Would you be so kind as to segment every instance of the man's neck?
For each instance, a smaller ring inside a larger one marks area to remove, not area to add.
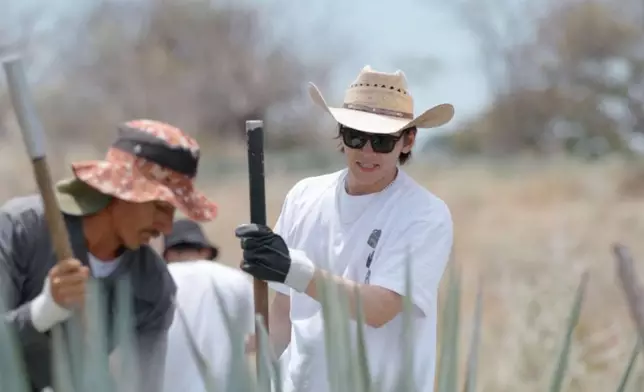
[[[203,258],[198,258],[194,257],[196,258],[188,258],[175,260],[169,261],[171,260],[166,260],[166,263],[169,264],[176,264],[193,263],[204,260]]]
[[[397,166],[392,172],[387,174],[377,181],[373,183],[369,184],[362,184],[356,183],[352,176],[349,174],[346,179],[345,188],[348,194],[354,196],[364,195],[381,192],[385,189],[394,181],[397,176],[398,172]]]
[[[83,230],[88,250],[94,257],[104,261],[111,260],[117,257],[117,253],[122,244],[118,238],[111,229],[111,225],[107,216],[99,214],[91,216],[83,217]]]

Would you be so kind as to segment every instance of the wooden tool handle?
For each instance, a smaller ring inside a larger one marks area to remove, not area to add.
[[[52,242],[58,261],[74,257],[71,247],[67,230],[56,198],[48,164],[46,159],[45,138],[44,132],[36,114],[35,108],[28,91],[26,79],[20,59],[17,55],[3,60],[3,65],[7,79],[9,92],[26,148],[31,160],[36,182],[43,201],[46,218]]]
[[[55,194],[53,190],[53,185],[46,158],[43,157],[32,161],[33,165],[34,176],[42,198],[47,222],[50,229],[50,236],[56,256],[58,261],[69,259],[74,257],[67,229]]]

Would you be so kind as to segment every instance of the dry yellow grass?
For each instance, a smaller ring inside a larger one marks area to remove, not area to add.
[[[551,161],[546,163],[509,162],[503,166],[478,163],[435,168],[418,164],[409,168],[410,174],[447,202],[451,209],[455,225],[454,261],[462,265],[464,273],[463,332],[461,346],[464,354],[469,338],[469,329],[478,275],[485,277],[484,322],[479,381],[479,391],[532,391],[545,390],[557,356],[567,315],[582,271],[587,269],[592,274],[580,324],[575,333],[569,376],[569,391],[609,391],[615,389],[636,337],[616,278],[610,247],[615,240],[630,246],[635,257],[644,259],[644,209],[631,174],[620,161],[592,165]],[[247,178],[219,181],[202,179],[201,184],[221,206],[219,219],[205,226],[211,238],[221,247],[221,260],[234,265],[241,255],[233,231],[235,226],[248,220],[248,195]],[[267,177],[268,222],[274,222],[286,192],[301,176],[280,175]],[[13,160],[10,171],[4,164],[3,182],[13,186],[2,190],[2,198],[25,191],[26,174],[19,178],[15,173],[28,173],[29,168]],[[624,188],[625,178],[632,182]],[[625,195],[623,189],[629,189],[632,193]]]

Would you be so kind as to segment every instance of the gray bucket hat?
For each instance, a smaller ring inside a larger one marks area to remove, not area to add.
[[[104,194],[93,188],[84,182],[76,178],[69,178],[56,183],[55,192],[60,208],[62,212],[69,215],[80,216],[92,215],[102,210],[107,207],[113,198],[112,196]]]

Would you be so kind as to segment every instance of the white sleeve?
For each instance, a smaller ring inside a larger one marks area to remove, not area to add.
[[[287,245],[291,242],[289,237],[291,223],[292,221],[290,214],[289,201],[290,195],[292,194],[294,187],[287,193],[280,213],[272,231],[279,235],[283,238]],[[280,283],[274,282],[269,282],[268,285],[270,288],[282,294],[290,296],[290,287]]]
[[[444,213],[432,220],[417,221],[391,240],[387,246],[378,257],[374,259],[371,267],[370,284],[383,287],[403,295],[407,294],[406,281],[406,263],[409,262],[411,266],[411,295],[413,303],[424,315],[431,314],[437,306],[437,300],[438,290],[442,276],[450,257],[453,243],[453,225],[449,210],[445,207]]]

